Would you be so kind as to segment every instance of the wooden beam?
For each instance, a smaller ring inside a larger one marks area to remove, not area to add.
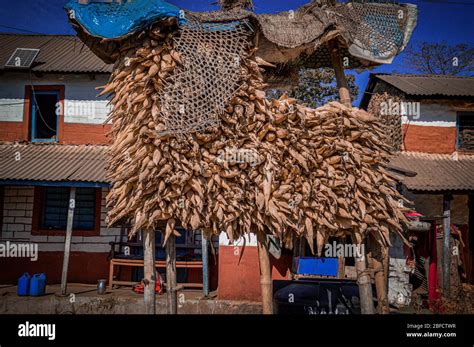
[[[357,281],[359,288],[360,301],[362,314],[374,314],[375,312],[373,300],[373,295],[371,281],[371,277],[368,271],[367,266],[367,257],[365,249],[364,244],[359,245],[360,253],[356,255],[355,262],[355,266],[357,274]]]
[[[443,261],[443,290],[445,298],[450,296],[450,284],[451,256],[451,249],[450,238],[451,222],[450,203],[453,197],[449,195],[444,195],[443,198]]]
[[[328,43],[330,52],[332,64],[335,72],[337,85],[339,92],[340,99],[341,103],[348,107],[352,107],[350,92],[348,85],[347,80],[344,73],[344,68],[342,60],[340,53],[338,42],[336,40],[332,40]]]
[[[201,231],[202,239],[201,238],[202,248],[202,260],[203,282],[203,296],[208,298],[209,294],[209,272],[208,245],[208,241],[204,234],[204,231]]]
[[[75,212],[76,188],[71,186],[70,191],[68,212],[66,233],[65,242],[65,247],[63,263],[61,283],[61,295],[66,295],[67,289],[67,282],[68,270],[70,254],[72,235],[73,226],[74,210]]]
[[[167,300],[167,310],[168,314],[177,314],[177,284],[176,261],[176,238],[174,234],[171,234],[168,239],[166,245],[166,278]]]
[[[257,234],[258,254],[259,258],[260,278],[261,287],[262,295],[262,304],[263,314],[273,314],[273,293],[271,271],[271,267],[269,255],[268,245],[268,241],[266,235],[267,234],[259,233]]]
[[[368,255],[368,260],[370,269],[374,272],[374,279],[377,298],[377,313],[382,314],[389,314],[388,289],[388,276],[385,275],[386,257],[388,254],[388,247],[382,246],[370,235],[368,238],[368,245],[370,252]]]
[[[156,295],[155,291],[156,283],[155,252],[155,230],[147,229],[143,231],[143,237],[144,259],[144,294],[145,310],[146,314],[156,314]]]

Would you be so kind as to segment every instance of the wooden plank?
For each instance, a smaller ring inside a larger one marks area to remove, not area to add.
[[[155,263],[155,231],[153,230],[147,229],[143,231],[144,262],[144,294],[145,310],[147,314],[156,314],[156,305],[155,301],[156,297],[155,289],[156,283],[156,269],[154,265]]]
[[[176,238],[174,234],[171,234],[168,239],[166,245],[166,276],[167,286],[166,284],[167,292],[167,308],[168,314],[177,314],[177,299],[176,284],[177,280],[176,267],[176,249],[175,244]]]
[[[266,235],[258,232],[257,237],[257,241],[259,261],[260,273],[260,279],[262,294],[262,306],[263,314],[273,314],[273,293],[271,271],[271,266],[269,257],[268,242]]]
[[[69,203],[68,212],[66,233],[65,242],[65,247],[63,263],[61,283],[61,295],[66,295],[67,289],[67,281],[70,253],[72,236],[73,222],[75,207],[76,188],[72,187],[70,190]]]

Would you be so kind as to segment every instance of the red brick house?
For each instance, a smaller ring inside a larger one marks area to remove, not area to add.
[[[462,232],[462,280],[473,283],[474,279],[473,255],[474,249],[474,93],[474,78],[434,75],[371,74],[368,84],[359,107],[370,110],[376,110],[389,127],[393,146],[400,152],[390,163],[404,183],[400,188],[407,197],[415,203],[415,210],[423,214],[425,219],[434,221],[441,226],[448,213],[450,217],[451,227]],[[415,175],[406,175],[407,172]]]

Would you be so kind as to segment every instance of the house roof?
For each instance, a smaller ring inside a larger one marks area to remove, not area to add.
[[[62,183],[73,185],[79,183],[97,184],[102,185],[108,183],[106,179],[106,160],[107,146],[91,145],[67,145],[45,144],[0,144],[0,185],[14,182],[17,184],[41,182],[45,184]]]
[[[439,75],[411,75],[389,74],[378,74],[374,77],[382,80],[398,89],[408,95],[419,96],[470,96],[474,97],[474,77],[466,77]]]
[[[402,152],[390,160],[390,167],[399,168],[406,171],[417,173],[412,177],[404,176],[400,178],[409,190],[433,192],[450,191],[459,191],[474,190],[474,156],[458,154],[451,155],[447,154],[436,154],[413,152]]]
[[[79,39],[75,36],[69,35],[50,35],[18,34],[0,33],[0,71],[6,69],[5,65],[14,52],[16,48],[32,48],[41,49],[30,71],[42,72],[73,73],[110,73],[112,70],[112,65],[106,64],[99,58]]]
[[[445,75],[397,74],[371,74],[363,96],[359,106],[365,110],[368,106],[370,99],[377,84],[381,81],[397,89],[407,96],[431,98],[440,97],[451,98],[455,97],[464,98],[474,97],[474,77],[449,76]]]

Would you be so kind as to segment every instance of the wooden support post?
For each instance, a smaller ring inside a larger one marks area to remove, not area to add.
[[[260,279],[262,295],[262,304],[263,314],[273,314],[273,293],[271,271],[271,267],[269,255],[268,242],[266,235],[262,233],[257,233],[258,249],[259,262],[260,274]]]
[[[369,267],[374,273],[374,279],[377,298],[377,313],[382,314],[389,314],[388,291],[388,285],[387,276],[385,276],[386,256],[384,255],[388,255],[388,247],[384,247],[379,244],[372,236],[368,236],[368,244],[370,251],[368,255],[368,259]]]
[[[167,310],[168,314],[177,314],[177,284],[176,261],[176,238],[174,234],[171,234],[168,239],[166,245],[166,279],[167,301]]]
[[[451,261],[451,254],[450,235],[451,225],[450,202],[452,199],[452,197],[448,195],[444,195],[443,200],[443,258],[443,291],[446,298],[450,297],[450,283],[451,275],[450,277]]]
[[[208,246],[208,242],[209,242],[206,238],[204,234],[204,231],[201,231],[202,238],[201,243],[202,241],[202,259],[203,269],[202,267],[203,275],[203,296],[208,298],[209,294],[209,267]]]
[[[70,190],[69,203],[67,220],[67,224],[65,242],[65,247],[63,263],[61,283],[61,295],[66,295],[67,289],[67,282],[68,270],[70,254],[72,235],[75,204],[76,188],[71,186]]]
[[[146,314],[156,314],[156,295],[155,291],[156,281],[155,254],[155,231],[153,230],[147,229],[143,231],[144,262],[144,296],[145,308]]]
[[[351,97],[346,77],[345,78],[343,62],[341,57],[338,43],[335,39],[329,42],[329,49],[330,51],[332,64],[335,72],[336,78],[337,86],[339,90],[339,94],[341,103],[348,107],[352,107]]]
[[[362,314],[374,314],[375,312],[373,300],[373,295],[370,275],[367,270],[367,258],[364,245],[359,245],[360,253],[356,255],[355,264],[357,275],[357,281],[359,288],[360,301]]]
[[[373,265],[375,271],[374,276],[377,298],[378,305],[377,308],[377,312],[380,314],[388,314],[389,312],[388,296],[387,289],[387,284],[385,281],[385,277],[383,269],[383,262],[377,257],[372,257]]]

